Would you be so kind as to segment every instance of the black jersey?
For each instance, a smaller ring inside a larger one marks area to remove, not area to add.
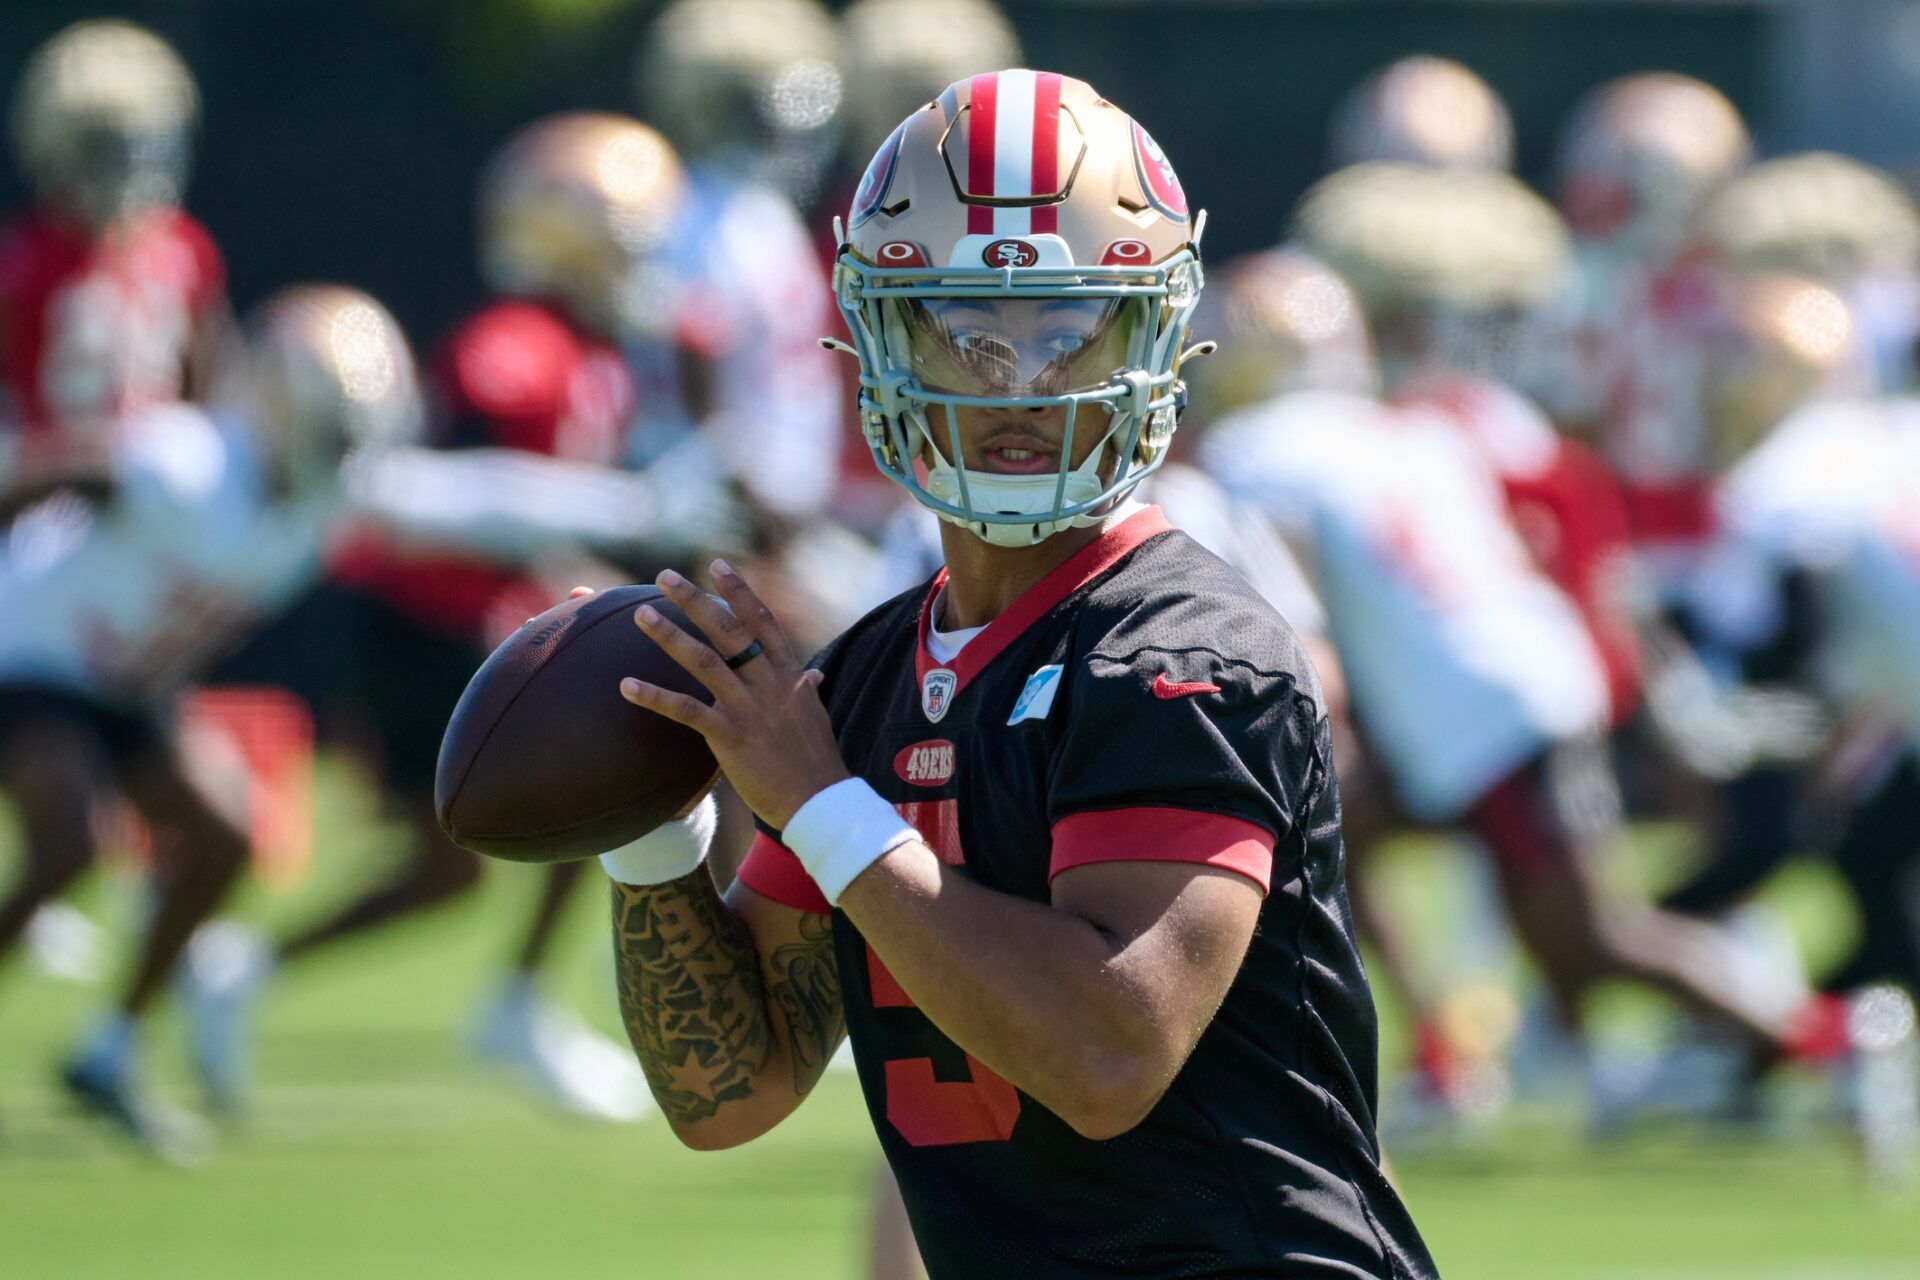
[[[1109,527],[941,666],[925,642],[939,578],[874,610],[822,654],[823,692],[846,765],[899,807],[939,856],[989,888],[1044,903],[1052,876],[1079,864],[1115,860],[1187,860],[1233,869],[1268,890],[1250,948],[1221,1008],[1163,1098],[1136,1129],[1105,1142],[1087,1139],[947,1039],[919,1012],[844,915],[834,914],[834,937],[855,1057],[871,1114],[934,1280],[1053,1280],[1064,1277],[1430,1277],[1436,1270],[1407,1212],[1382,1174],[1375,1128],[1377,1023],[1350,925],[1327,722],[1316,677],[1290,628],[1233,570],[1147,508]],[[750,889],[805,910],[830,909],[791,853],[763,832],[740,872]]]

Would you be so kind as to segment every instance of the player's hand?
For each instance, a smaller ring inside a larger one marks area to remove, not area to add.
[[[635,613],[635,624],[714,694],[712,704],[629,677],[619,687],[626,700],[701,732],[735,790],[761,819],[778,831],[812,795],[851,776],[840,756],[827,713],[817,693],[820,673],[803,668],[778,620],[741,577],[722,561],[713,562],[712,576],[726,607],[671,569],[660,574],[655,583],[713,643],[710,648],[644,604]],[[727,663],[757,645],[761,651],[733,668]]]

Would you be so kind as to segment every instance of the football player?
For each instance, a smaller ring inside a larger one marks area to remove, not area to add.
[[[1510,520],[1535,562],[1578,607],[1606,668],[1610,723],[1619,724],[1635,707],[1641,663],[1635,623],[1627,601],[1630,544],[1622,500],[1602,460],[1585,446],[1561,435],[1527,393],[1550,381],[1556,353],[1552,314],[1573,272],[1568,236],[1553,210],[1514,178],[1494,172],[1446,172],[1399,166],[1371,166],[1344,171],[1320,183],[1302,202],[1296,225],[1301,242],[1352,281],[1380,347],[1385,392],[1392,403],[1432,413],[1462,430],[1492,466],[1506,496]]]
[[[187,753],[168,727],[169,702],[219,654],[306,583],[318,564],[321,537],[340,507],[339,462],[349,448],[403,440],[415,422],[410,371],[386,358],[398,332],[378,305],[357,296],[314,291],[285,295],[266,314],[266,343],[320,311],[330,317],[327,367],[313,361],[300,376],[355,376],[360,394],[324,417],[255,417],[249,430],[224,430],[186,405],[158,406],[123,422],[108,460],[116,501],[98,507],[58,494],[27,510],[17,521],[0,567],[0,778],[20,817],[27,856],[19,880],[0,909],[0,952],[11,948],[34,909],[63,892],[94,860],[93,801],[109,785],[126,794],[152,831],[159,891],[129,984],[65,1066],[64,1081],[73,1096],[164,1156],[189,1155],[195,1136],[172,1112],[151,1102],[139,1085],[135,1053],[138,1030],[195,927],[213,911],[245,864],[248,843],[231,794]]]
[[[1199,282],[1195,222],[1170,163],[1145,130],[1083,83],[1054,74],[1003,70],[960,81],[900,125],[879,151],[852,209],[837,283],[863,369],[863,417],[878,465],[944,519],[945,571],[856,623],[808,671],[743,579],[714,566],[730,614],[671,574],[662,583],[719,642],[703,663],[691,638],[642,611],[636,621],[717,691],[713,710],[630,679],[623,696],[701,730],[764,827],[726,899],[705,875],[697,833],[673,825],[602,860],[614,876],[623,1015],[675,1133],[701,1149],[752,1140],[799,1105],[845,1032],[931,1276],[1096,1276],[1149,1258],[1152,1269],[1431,1276],[1433,1263],[1381,1167],[1374,1127],[1373,1013],[1344,911],[1336,786],[1317,680],[1286,623],[1233,572],[1128,494],[1162,460],[1177,421],[1179,366]]]
[[[1909,398],[1851,398],[1836,375],[1856,352],[1848,311],[1836,293],[1806,279],[1769,274],[1742,284],[1714,364],[1708,418],[1724,475],[1715,492],[1716,535],[1692,585],[1684,617],[1715,670],[1749,691],[1788,689],[1813,695],[1842,729],[1810,759],[1746,761],[1725,789],[1726,820],[1718,825],[1709,862],[1667,899],[1678,910],[1714,914],[1734,907],[1814,832],[1839,830],[1830,853],[1854,897],[1861,931],[1854,952],[1821,984],[1836,1002],[1844,999],[1867,1062],[1858,1063],[1848,1095],[1870,1168],[1891,1173],[1912,1162],[1914,1091],[1911,1004],[1881,983],[1920,987],[1920,839],[1920,792],[1914,787],[1914,729],[1920,722],[1920,489],[1920,412]],[[1875,1056],[1907,1064],[1891,1075],[1866,1065]]]
[[[1553,384],[1550,405],[1558,421],[1619,454],[1615,462],[1631,467],[1630,427],[1611,421],[1609,399],[1630,374],[1628,360],[1660,361],[1660,351],[1628,344],[1640,314],[1661,303],[1655,292],[1673,273],[1699,203],[1746,164],[1752,148],[1745,124],[1732,104],[1713,86],[1677,73],[1657,72],[1620,77],[1600,85],[1582,99],[1561,134],[1556,153],[1556,200],[1573,233],[1579,280],[1560,378]],[[1637,376],[1658,378],[1657,369]]]
[[[836,140],[842,84],[833,21],[814,0],[675,0],[658,17],[639,61],[637,87],[645,118],[659,127],[686,162],[687,196],[670,236],[676,295],[669,329],[632,335],[627,343],[639,379],[640,411],[634,446],[642,462],[694,436],[711,449],[760,517],[762,541],[774,548],[798,524],[824,511],[833,495],[842,403],[836,369],[817,341],[833,320],[820,262],[794,208],[822,179]]]
[[[1333,168],[1368,162],[1391,162],[1443,168],[1508,170],[1513,164],[1513,122],[1504,101],[1480,76],[1455,60],[1429,55],[1414,55],[1397,60],[1373,73],[1348,93],[1335,112],[1328,144]]]
[[[1611,395],[1603,440],[1625,487],[1641,553],[1663,600],[1680,594],[1713,534],[1713,454],[1705,384],[1725,329],[1726,292],[1741,279],[1768,272],[1787,272],[1813,280],[1836,292],[1849,307],[1859,362],[1879,391],[1897,391],[1909,383],[1914,316],[1914,266],[1920,227],[1912,202],[1888,176],[1842,156],[1812,153],[1755,164],[1725,184],[1698,209],[1689,232],[1689,250],[1648,290],[1648,306],[1627,316],[1622,327],[1626,353]]]
[[[1739,1028],[1759,1050],[1836,1053],[1832,1010],[1757,992],[1744,982],[1738,948],[1712,928],[1598,892],[1590,856],[1614,837],[1618,807],[1597,735],[1608,713],[1606,671],[1590,630],[1572,601],[1538,569],[1514,530],[1509,505],[1485,445],[1423,404],[1387,407],[1323,393],[1285,397],[1217,425],[1204,448],[1215,475],[1257,500],[1308,545],[1360,721],[1410,817],[1424,824],[1465,828],[1489,851],[1515,932],[1538,962],[1565,1026],[1579,1027],[1586,992],[1604,976],[1638,977]],[[1298,227],[1344,273],[1365,301],[1444,282],[1450,259],[1473,237],[1516,253],[1478,252],[1473,274],[1454,283],[1483,291],[1530,270],[1513,230],[1445,194],[1471,180],[1372,165],[1329,180],[1303,203]],[[1379,343],[1388,370],[1418,371],[1447,350],[1430,326],[1431,310],[1383,307]],[[1469,327],[1462,348],[1471,351],[1486,331]],[[1410,223],[1404,195],[1425,192]]]
[[[675,153],[655,131],[622,116],[580,113],[551,117],[526,127],[504,146],[483,177],[478,205],[482,269],[500,298],[461,323],[443,343],[433,367],[439,457],[382,469],[382,496],[402,512],[447,500],[476,511],[500,503],[499,481],[464,475],[462,455],[483,452],[490,475],[532,479],[559,508],[549,522],[593,525],[597,491],[624,492],[667,475],[614,479],[635,409],[635,387],[617,343],[672,297],[660,284],[660,259],[685,191]],[[357,673],[356,691],[379,739],[378,776],[412,833],[408,856],[396,875],[274,945],[233,933],[195,950],[195,1009],[203,1065],[217,1097],[235,1101],[243,1071],[246,1008],[271,970],[456,898],[479,882],[480,859],[452,842],[435,819],[432,796],[439,740],[456,701],[487,652],[551,597],[520,554],[505,555],[470,538],[428,540],[384,509],[333,555],[333,577],[352,594],[354,641],[375,658]],[[508,977],[483,1017],[477,1044],[483,1057],[510,1068],[550,1103],[577,1114],[626,1122],[644,1114],[644,1087],[627,1056],[568,1012],[541,998],[537,983],[580,869],[565,865],[551,869]],[[626,513],[614,523],[646,528],[648,567],[724,540],[725,495],[684,475],[653,491],[684,490],[669,502]],[[569,543],[556,526],[541,541],[553,556]],[[572,469],[532,465],[552,459]],[[462,496],[456,476],[474,485]]]
[[[10,119],[15,154],[32,191],[34,206],[0,225],[0,514],[63,484],[97,488],[111,471],[112,433],[124,420],[150,406],[204,397],[213,357],[228,324],[223,261],[206,231],[180,207],[198,108],[198,93],[188,69],[165,41],[130,23],[109,20],[81,22],[59,33],[34,53],[15,90]]]

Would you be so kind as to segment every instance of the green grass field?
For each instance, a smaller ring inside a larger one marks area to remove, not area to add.
[[[317,1277],[714,1277],[857,1278],[867,1191],[876,1149],[851,1075],[832,1074],[814,1099],[774,1135],[742,1151],[697,1156],[678,1149],[661,1123],[609,1130],[552,1120],[470,1062],[463,1039],[534,881],[520,868],[498,868],[480,899],[288,973],[264,1007],[256,1109],[203,1170],[157,1168],[63,1108],[49,1068],[100,993],[11,966],[0,983],[0,1277]],[[1920,1275],[1920,1200],[1863,1196],[1840,1138],[1808,1122],[1767,1138],[1671,1126],[1596,1147],[1582,1141],[1576,1114],[1529,1109],[1472,1144],[1397,1153],[1397,1174],[1447,1276],[1467,1280],[1913,1280]],[[380,862],[384,832],[344,773],[327,769],[321,778],[322,873],[290,899],[251,890],[239,909],[267,921],[305,916]],[[603,1026],[614,1027],[598,885],[578,903],[563,982]],[[1787,912],[1804,932],[1832,934],[1833,896],[1816,876],[1801,874],[1780,889]],[[106,880],[81,900],[96,919],[127,919],[136,909],[130,884]],[[185,1095],[176,1028],[164,1022],[150,1052],[155,1075]],[[1419,869],[1401,869],[1409,900],[1426,900]],[[1623,1001],[1619,1018],[1643,1017],[1644,1007]]]

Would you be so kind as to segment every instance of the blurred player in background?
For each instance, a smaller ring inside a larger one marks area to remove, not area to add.
[[[1509,170],[1513,163],[1513,122],[1505,102],[1479,75],[1455,60],[1429,55],[1414,55],[1397,60],[1372,74],[1350,91],[1335,112],[1328,146],[1332,168],[1377,161],[1447,169]]]
[[[669,329],[632,344],[642,402],[634,448],[648,459],[696,437],[743,492],[760,524],[765,553],[776,554],[798,526],[823,513],[833,496],[843,399],[831,358],[817,343],[834,326],[825,276],[794,206],[817,192],[835,152],[843,87],[833,20],[814,0],[677,0],[659,15],[636,71],[644,117],[659,127],[686,162],[687,197],[670,235],[677,294]]]
[[[174,697],[310,581],[319,564],[323,536],[343,507],[339,468],[348,451],[401,442],[417,428],[417,402],[396,326],[374,302],[344,291],[294,290],[268,305],[256,333],[258,360],[277,364],[288,379],[352,378],[358,394],[338,397],[327,415],[236,413],[240,398],[224,406],[220,425],[185,405],[157,406],[121,422],[104,468],[115,498],[101,507],[58,495],[32,508],[17,521],[0,564],[0,778],[20,817],[27,854],[19,881],[0,910],[0,949],[11,948],[34,909],[63,892],[94,861],[93,805],[109,788],[125,793],[151,831],[157,894],[130,980],[116,1007],[82,1041],[63,1073],[70,1094],[164,1156],[187,1156],[198,1143],[189,1125],[147,1097],[137,1073],[137,1033],[194,930],[216,907],[246,864],[243,779],[177,736],[171,718]],[[294,368],[310,352],[291,337],[319,315],[331,365]]]
[[[500,499],[499,485],[538,480],[554,526],[524,549],[535,561],[565,559],[569,576],[620,577],[612,568],[582,569],[569,524],[605,545],[643,546],[641,572],[724,541],[725,506],[662,476],[613,480],[637,406],[633,381],[618,344],[650,321],[651,309],[671,303],[659,264],[685,197],[685,181],[673,150],[653,130],[624,117],[582,113],[552,117],[522,129],[497,155],[480,183],[479,230],[483,271],[500,297],[454,328],[432,365],[435,449],[448,451],[445,463],[410,477],[414,489],[390,494],[396,503],[422,502],[430,490],[477,513]],[[448,839],[434,816],[432,793],[439,740],[456,700],[488,651],[556,594],[520,553],[509,557],[464,535],[428,548],[384,519],[365,527],[333,556],[333,577],[354,595],[353,639],[363,657],[352,692],[378,736],[377,776],[413,834],[406,860],[393,878],[273,946],[240,934],[210,936],[196,954],[197,1008],[215,1077],[237,1083],[246,1031],[236,1024],[269,971],[457,897],[479,882],[480,860]],[[538,984],[580,869],[561,864],[544,872],[544,889],[476,1041],[483,1057],[508,1067],[552,1104],[578,1114],[613,1120],[637,1120],[645,1107],[644,1087],[625,1052],[541,995]],[[478,450],[490,456],[491,473],[467,476],[476,489],[462,496],[435,475],[462,476],[457,460]],[[571,466],[511,466],[515,454]],[[622,494],[628,510],[609,510],[603,493]]]
[[[1555,197],[1574,237],[1578,274],[1559,379],[1550,385],[1549,406],[1563,427],[1599,444],[1634,496],[1658,506],[1658,493],[1673,469],[1670,417],[1677,407],[1660,402],[1675,372],[1673,353],[1660,350],[1655,319],[1664,309],[1687,306],[1685,251],[1694,217],[1702,200],[1746,165],[1752,148],[1744,122],[1724,94],[1700,81],[1674,73],[1647,73],[1610,80],[1583,97],[1561,133],[1556,154]]]
[[[1722,477],[1715,490],[1716,533],[1693,579],[1681,613],[1710,670],[1746,696],[1812,695],[1838,728],[1829,741],[1816,737],[1800,756],[1763,758],[1734,773],[1723,792],[1724,818],[1709,834],[1711,857],[1666,899],[1676,910],[1718,914],[1739,905],[1787,857],[1809,846],[1830,853],[1852,895],[1861,929],[1854,951],[1822,984],[1871,1056],[1849,1091],[1871,1171],[1894,1174],[1910,1168],[1917,1152],[1915,1089],[1920,1087],[1911,999],[1880,983],[1915,989],[1920,980],[1920,803],[1913,757],[1920,706],[1920,418],[1911,400],[1848,397],[1845,373],[1859,354],[1852,318],[1840,295],[1809,279],[1764,272],[1733,287],[1709,368],[1706,417]]]
[[[223,261],[208,233],[180,207],[200,100],[191,73],[165,41],[127,22],[91,21],[65,29],[36,51],[14,89],[9,121],[14,152],[33,195],[33,206],[0,226],[0,519],[40,493],[75,483],[96,491],[113,471],[113,433],[131,416],[149,407],[204,397],[218,345],[229,326]]]
[[[1825,1012],[1744,981],[1739,948],[1713,929],[1598,890],[1593,861],[1618,835],[1618,805],[1599,737],[1609,712],[1605,664],[1588,623],[1568,596],[1539,570],[1513,527],[1511,507],[1483,441],[1417,402],[1395,408],[1296,395],[1248,412],[1217,427],[1205,446],[1215,475],[1256,499],[1307,543],[1361,722],[1411,819],[1471,831],[1490,855],[1514,929],[1538,963],[1565,1025],[1580,1026],[1586,992],[1606,975],[1642,979],[1740,1029],[1756,1052],[1830,1055],[1846,1047]],[[1304,199],[1295,225],[1305,243],[1351,282],[1373,320],[1389,389],[1470,356],[1487,333],[1445,327],[1446,306],[1542,270],[1522,221],[1502,221],[1477,188],[1487,180],[1364,165],[1327,179]],[[1401,974],[1414,1009],[1424,1005],[1412,975]]]

